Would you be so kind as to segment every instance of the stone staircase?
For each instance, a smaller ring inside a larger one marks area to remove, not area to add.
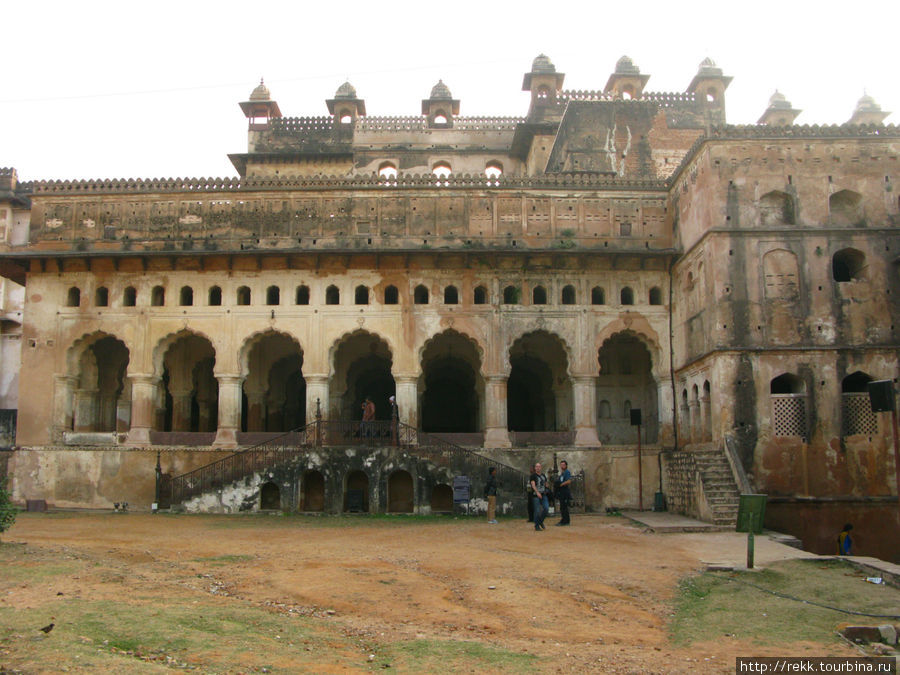
[[[735,527],[737,518],[739,499],[739,492],[728,460],[724,453],[719,451],[694,453],[695,467],[699,474],[705,499],[712,513],[713,523],[720,526]]]

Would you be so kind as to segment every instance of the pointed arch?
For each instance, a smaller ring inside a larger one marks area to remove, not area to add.
[[[424,431],[451,433],[471,433],[480,431],[484,426],[485,381],[482,373],[484,354],[484,349],[477,339],[451,328],[431,336],[421,347],[418,354],[420,373],[418,385],[421,409],[418,418]]]

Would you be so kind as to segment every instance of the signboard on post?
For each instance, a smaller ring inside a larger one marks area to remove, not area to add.
[[[455,504],[468,503],[470,499],[471,483],[469,478],[464,475],[454,477],[453,482],[453,500]]]
[[[752,518],[752,532],[755,534],[761,534],[765,515],[767,494],[741,494],[739,504],[736,527],[736,532],[750,532]]]

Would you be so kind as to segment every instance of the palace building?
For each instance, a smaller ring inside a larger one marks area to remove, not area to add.
[[[20,182],[14,169],[0,173],[0,256],[3,287],[1,406],[17,409],[14,446],[2,453],[15,500],[42,499],[55,506],[107,508],[116,501],[147,509],[154,500],[157,456],[164,482],[290,431],[326,424],[358,425],[365,397],[373,399],[379,424],[391,418],[388,396],[396,395],[401,429],[421,434],[403,448],[367,448],[362,428],[341,438],[317,431],[309,450],[225,476],[192,496],[191,508],[229,510],[228,491],[239,491],[241,508],[346,509],[351,482],[369,510],[441,510],[455,474],[481,472],[483,458],[526,473],[532,461],[565,457],[580,473],[584,509],[651,507],[660,492],[670,508],[719,523],[733,522],[738,492],[768,493],[768,523],[824,550],[846,519],[900,530],[890,418],[870,408],[867,383],[898,378],[900,207],[897,184],[900,133],[870,97],[862,97],[847,124],[796,127],[797,110],[777,91],[754,126],[728,126],[724,100],[731,78],[707,58],[681,93],[647,91],[649,76],[623,56],[601,90],[569,90],[550,58],[540,54],[522,80],[531,102],[524,117],[468,117],[443,80],[435,85],[415,116],[373,117],[351,83],[341,84],[319,117],[286,117],[262,81],[240,106],[248,120],[248,149],[229,155],[238,175],[219,179],[128,179]],[[436,457],[435,444],[476,464],[421,463],[417,448]],[[299,447],[311,443],[308,430],[288,437]],[[509,485],[508,509],[522,491]]]

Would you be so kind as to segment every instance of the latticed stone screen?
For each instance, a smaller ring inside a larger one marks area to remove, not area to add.
[[[876,435],[878,430],[877,417],[872,410],[868,393],[845,393],[842,395],[843,401],[842,409],[843,431],[843,436],[858,435]]]
[[[807,439],[806,408],[806,394],[773,394],[772,399],[774,430],[774,436],[798,436]]]

